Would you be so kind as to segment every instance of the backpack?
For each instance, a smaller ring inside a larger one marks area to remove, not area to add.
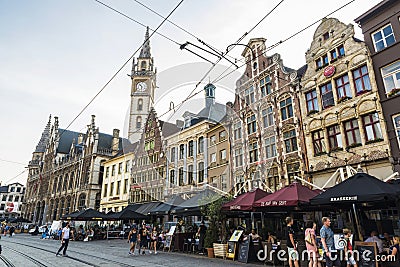
[[[312,241],[311,231],[308,231],[308,233],[305,237],[305,242],[311,245],[314,245]]]

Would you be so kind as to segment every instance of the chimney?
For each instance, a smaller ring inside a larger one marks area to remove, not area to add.
[[[176,120],[176,125],[178,128],[182,128],[184,125],[184,121],[180,120]]]
[[[209,83],[204,87],[205,97],[205,105],[206,107],[210,107],[210,106],[215,104],[215,91],[216,87],[213,84]]]
[[[119,136],[120,130],[118,129],[113,129],[112,147],[112,154],[113,156],[117,154],[119,149]]]
[[[83,133],[79,133],[78,138],[78,144],[81,144],[83,141]]]
[[[95,131],[95,115],[91,115],[92,118],[91,123],[91,127],[94,134]]]

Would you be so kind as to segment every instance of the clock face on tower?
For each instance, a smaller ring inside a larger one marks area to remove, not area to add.
[[[142,92],[146,91],[147,87],[146,83],[142,82],[140,82],[136,85],[136,89],[138,92]]]

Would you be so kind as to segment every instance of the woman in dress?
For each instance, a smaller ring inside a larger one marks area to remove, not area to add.
[[[315,232],[316,228],[316,223],[314,222],[307,222],[307,227],[305,231],[305,241],[307,250],[309,257],[309,267],[314,267],[321,266],[321,264],[318,260],[319,258],[318,249],[316,241],[316,236]]]

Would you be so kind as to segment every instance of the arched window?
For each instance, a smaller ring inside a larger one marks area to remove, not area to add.
[[[139,98],[141,99],[138,99],[137,109],[138,111],[142,111],[143,109],[143,99]]]
[[[66,191],[68,183],[68,179],[69,181],[68,176],[69,175],[65,175],[63,183],[63,190],[61,191]]]
[[[204,162],[200,162],[198,165],[198,183],[200,183],[204,182],[204,173],[205,175],[204,168]]]
[[[200,137],[198,140],[198,153],[200,154],[204,152],[204,137]]]
[[[71,190],[73,188],[74,176],[74,172],[72,172],[70,176],[68,187],[68,190]]]
[[[136,128],[139,129],[141,128],[142,120],[141,116],[138,116],[136,120]]]
[[[142,61],[141,64],[141,69],[142,71],[146,71],[147,65],[146,61]]]
[[[62,176],[60,176],[58,182],[57,191],[60,192],[62,187],[62,183],[63,179]]]
[[[64,211],[65,200],[62,198],[60,201],[59,217],[59,218],[62,217],[63,214],[65,214]]]
[[[83,210],[86,206],[86,193],[85,195],[84,193],[79,196],[78,204],[78,208],[79,210]]]

